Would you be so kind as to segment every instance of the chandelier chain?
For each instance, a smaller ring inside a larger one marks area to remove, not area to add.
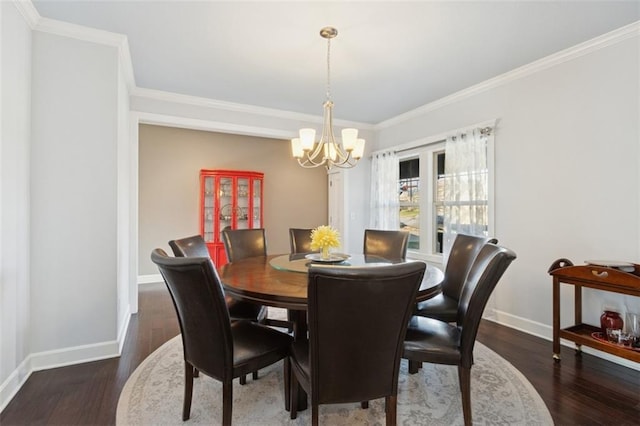
[[[331,92],[330,71],[330,56],[331,40],[329,37],[327,40],[327,72],[326,93],[326,98],[327,100],[331,100]]]

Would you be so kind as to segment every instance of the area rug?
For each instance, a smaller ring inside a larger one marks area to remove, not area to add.
[[[125,384],[117,405],[116,425],[203,425],[220,424],[222,417],[222,398],[220,382],[203,375],[194,380],[191,417],[186,423],[181,420],[184,383],[182,345],[180,336],[176,336],[152,353],[134,372]],[[553,425],[553,420],[542,399],[524,376],[509,363],[494,352],[478,342],[475,347],[471,384],[473,424],[498,425]],[[399,425],[463,425],[463,418],[456,366],[425,364],[416,375],[408,375],[408,363],[403,359],[400,370],[397,420]],[[232,421],[234,425],[310,425],[310,409],[299,412],[296,420],[289,420],[289,413],[284,410],[282,360],[270,367],[260,370],[259,379],[254,381],[249,376],[246,385],[242,386],[235,379],[233,387],[233,404]],[[380,425],[385,423],[384,399],[370,401],[370,409],[361,409],[359,404],[320,405],[320,425]]]

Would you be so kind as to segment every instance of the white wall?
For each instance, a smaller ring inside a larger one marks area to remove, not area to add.
[[[31,86],[31,30],[13,3],[0,2],[0,58],[1,68],[0,91],[1,96],[0,117],[0,303],[0,410],[4,407],[3,402],[7,401],[28,376],[25,360],[31,351],[29,339],[31,326],[30,322],[29,277],[29,174]]]
[[[89,346],[96,358],[117,355],[117,230],[116,221],[118,114],[118,52],[115,48],[41,32],[33,32],[33,45],[31,187],[31,337],[32,351],[52,363],[54,354],[49,351]]]
[[[423,113],[407,115],[407,119],[390,122],[380,127],[378,149],[408,142],[493,118],[499,119],[495,133],[495,235],[501,243],[513,249],[518,256],[495,291],[495,316],[499,321],[550,338],[552,317],[551,282],[547,269],[556,258],[566,257],[578,264],[590,259],[615,259],[640,263],[639,150],[639,39],[636,25],[630,39],[628,30],[611,44],[583,50],[584,55],[570,55],[548,67],[537,66],[513,79],[513,73],[483,90],[470,90],[468,96],[451,97],[451,101],[423,109]],[[604,304],[640,312],[640,298],[585,290],[583,321],[596,325]],[[562,326],[571,325],[573,316],[572,286],[563,286]]]

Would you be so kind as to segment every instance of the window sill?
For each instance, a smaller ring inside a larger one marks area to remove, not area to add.
[[[411,251],[407,253],[407,258],[417,260],[421,260],[434,265],[438,267],[443,267],[443,256],[440,254],[428,254],[417,252]]]

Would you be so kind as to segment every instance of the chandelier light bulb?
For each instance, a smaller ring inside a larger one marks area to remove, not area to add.
[[[299,133],[302,149],[305,151],[310,151],[313,147],[315,140],[315,129],[309,128],[300,129]]]
[[[357,160],[361,159],[364,153],[365,144],[365,140],[363,139],[357,139],[355,145],[355,147],[352,153],[353,158]]]
[[[355,147],[358,133],[358,130],[354,128],[347,128],[342,130],[342,142],[344,150],[348,152],[353,151]]]
[[[304,150],[303,150],[300,138],[295,138],[291,140],[292,153],[294,157],[295,158],[300,159],[302,158],[304,154]]]

